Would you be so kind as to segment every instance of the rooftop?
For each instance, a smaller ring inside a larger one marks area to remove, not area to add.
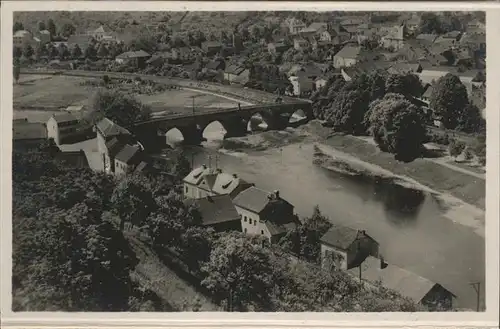
[[[97,123],[96,127],[101,134],[106,138],[115,136],[124,135],[130,135],[130,132],[126,129],[120,126],[109,119],[107,118],[103,118],[102,120]]]
[[[231,198],[227,195],[218,195],[216,196],[209,196],[204,198],[198,199],[186,199],[186,204],[196,204],[201,215],[202,219],[204,225],[209,225],[218,223],[231,221],[240,220],[240,216],[236,210],[232,202]]]
[[[336,54],[334,55],[336,56],[346,58],[350,58],[355,59],[359,57],[361,52],[361,47],[357,46],[346,45]]]
[[[321,238],[320,241],[325,244],[345,250],[348,249],[351,244],[355,241],[358,236],[359,230],[334,224]]]
[[[78,121],[78,120],[73,114],[65,112],[61,113],[58,113],[51,116],[59,123],[69,122]]]
[[[405,269],[389,264],[383,269],[381,269],[381,260],[371,256],[368,256],[361,266],[362,273],[361,274],[362,278],[372,283],[379,282],[386,288],[397,291],[403,296],[407,297],[418,303],[427,295],[436,284],[429,280]],[[348,271],[357,276],[359,275],[359,268],[354,268]]]
[[[151,55],[146,52],[142,50],[138,50],[140,51],[131,51],[125,52],[117,56],[115,57],[119,59],[140,58],[147,57],[148,57]]]
[[[245,185],[249,186],[253,184],[247,182],[239,177],[235,174],[233,175],[226,173],[219,173],[213,185],[212,189],[215,193],[220,194],[229,194],[233,191],[239,186]]]
[[[280,197],[276,198],[274,193],[269,192],[258,188],[254,186],[251,186],[240,193],[235,197],[233,201],[235,205],[258,214],[262,212],[271,202],[278,202],[289,203]]]
[[[122,148],[117,154],[114,159],[116,159],[127,164],[131,164],[136,159],[140,152],[141,151],[139,147],[134,145],[134,146],[127,144],[122,147]]]

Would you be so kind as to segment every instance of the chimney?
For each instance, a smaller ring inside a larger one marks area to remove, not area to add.
[[[202,167],[203,169],[207,169],[207,168],[206,164],[203,164]]]
[[[235,173],[231,176],[233,176],[233,178],[238,178],[237,174]]]
[[[277,199],[281,198],[280,197],[279,190],[275,190],[274,193],[274,197]]]
[[[222,169],[221,168],[217,168],[217,172],[220,173],[222,173]]]

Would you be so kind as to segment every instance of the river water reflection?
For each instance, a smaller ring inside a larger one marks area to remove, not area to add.
[[[341,174],[324,169],[312,163],[313,151],[313,144],[295,144],[280,148],[246,154],[236,153],[228,154],[217,151],[219,142],[211,140],[202,147],[186,149],[191,153],[195,166],[209,163],[209,155],[214,166],[217,153],[217,165],[225,171],[234,173],[266,190],[280,190],[280,194],[295,206],[296,212],[302,216],[310,215],[315,205],[319,205],[322,212],[329,217],[332,222],[359,229],[364,229],[380,243],[380,249],[387,261],[407,269],[443,285],[458,296],[456,307],[476,309],[476,293],[469,283],[476,281],[485,282],[485,248],[484,239],[468,227],[454,223],[443,215],[447,208],[435,195],[398,185],[384,179],[375,180]],[[484,304],[484,289],[481,298]]]

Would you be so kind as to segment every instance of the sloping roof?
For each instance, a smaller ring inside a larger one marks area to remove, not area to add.
[[[434,34],[420,34],[415,38],[418,40],[426,41],[432,43],[436,40],[438,36]]]
[[[288,222],[282,223],[284,222],[266,221],[265,224],[268,229],[270,234],[273,235],[277,235],[286,233],[298,227],[298,223],[291,218],[290,218]]]
[[[134,172],[139,173],[137,172],[142,172],[146,169],[148,168],[149,164],[147,162],[143,161],[141,161],[134,170]]]
[[[250,184],[236,175],[231,175],[227,173],[220,173],[217,177],[213,185],[212,189],[215,193],[220,194],[229,194],[233,192],[238,186],[246,185],[250,186]]]
[[[115,137],[113,137],[113,138],[105,143],[105,145],[108,151],[108,154],[113,157],[121,150],[126,143],[122,141]]]
[[[221,66],[223,65],[223,62],[221,61],[214,61],[216,60],[212,61],[208,63],[207,63],[206,67],[207,69],[216,70]]]
[[[50,35],[50,31],[46,30],[42,30],[38,32],[41,34]]]
[[[355,241],[358,235],[358,230],[351,228],[343,226],[338,225],[334,224],[321,238],[320,241],[325,244],[327,244],[344,250],[348,249],[351,244]]]
[[[436,284],[429,280],[405,269],[389,264],[383,269],[381,269],[380,264],[381,261],[375,257],[369,256],[364,261],[361,266],[362,273],[361,274],[362,279],[366,280],[373,283],[380,281],[382,285],[387,288],[398,292],[403,296],[407,297],[418,303],[427,295]],[[354,268],[349,271],[354,275],[359,275],[359,268]]]
[[[424,98],[430,98],[432,94],[434,87],[433,89],[432,85],[428,85],[428,86],[422,96]]]
[[[314,22],[310,24],[308,28],[316,31],[322,29],[326,29],[328,25],[327,23],[323,22]]]
[[[39,139],[43,139],[47,138],[47,131],[45,126],[41,123],[32,123],[25,121],[17,121],[13,123],[13,140],[26,140]]]
[[[117,154],[114,159],[116,159],[127,164],[129,164],[133,162],[139,154],[141,150],[138,146],[126,144],[122,148]]]
[[[417,72],[418,68],[420,67],[420,63],[395,63],[390,66],[388,70],[389,73],[398,74],[404,74],[408,73]]]
[[[65,112],[63,113],[58,113],[51,116],[59,123],[75,121],[79,120],[76,117],[70,113]]]
[[[66,111],[71,112],[78,112],[82,111],[85,107],[84,105],[71,105],[66,108]]]
[[[317,29],[315,28],[307,27],[302,29],[298,32],[301,33],[313,33],[317,31]]]
[[[115,57],[121,59],[138,58],[149,57],[150,55],[146,52],[142,50],[138,50],[140,51],[131,51],[125,52]]]
[[[16,31],[13,35],[13,37],[24,37],[26,35],[30,35],[30,32],[25,30],[20,30]]]
[[[234,199],[234,204],[242,208],[246,209],[255,213],[259,213],[263,211],[270,201],[269,196],[273,194],[253,186],[243,191],[237,196]]]
[[[245,67],[240,65],[235,64],[231,64],[225,69],[225,73],[233,74],[238,75],[244,71],[245,69]]]
[[[206,175],[216,175],[220,173],[214,168],[210,168],[204,165],[203,166],[196,168],[195,168],[182,180],[185,182],[194,185],[199,185],[203,180]],[[209,183],[212,187],[214,183],[210,180],[206,182]],[[214,181],[215,183],[215,178]]]
[[[66,165],[77,168],[89,168],[89,165],[88,160],[84,151],[80,150],[81,151],[71,151],[57,152],[55,155],[56,160],[58,160],[65,163]]]
[[[359,57],[361,52],[361,47],[355,46],[345,45],[337,54],[333,55],[336,56],[344,58],[350,58],[355,59]]]
[[[96,127],[102,135],[106,138],[114,136],[123,135],[130,135],[131,133],[126,129],[120,126],[109,119],[107,118],[103,118],[102,120],[97,123]]]
[[[100,26],[92,32],[97,33],[105,33],[107,32],[103,25]]]
[[[186,199],[186,204],[196,204],[201,215],[202,219],[204,225],[208,225],[225,222],[232,221],[238,221],[241,219],[232,202],[231,198],[227,195],[217,195],[198,199]]]

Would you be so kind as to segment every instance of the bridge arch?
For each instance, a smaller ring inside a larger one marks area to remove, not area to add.
[[[253,112],[248,121],[247,127],[247,131],[255,132],[260,131],[265,131],[269,129],[270,125],[270,121],[271,114],[264,110],[260,110],[262,111]]]
[[[228,123],[222,120],[215,120],[211,121],[202,127],[202,137],[208,141],[216,141],[224,139],[228,131]]]
[[[162,133],[164,134],[166,143],[173,147],[175,146],[183,143],[185,138],[183,132],[178,128],[174,126],[175,127],[170,127],[163,130]]]
[[[290,123],[294,123],[301,122],[304,120],[306,120],[308,116],[305,110],[300,108],[298,109],[292,110],[291,113],[289,120]]]

